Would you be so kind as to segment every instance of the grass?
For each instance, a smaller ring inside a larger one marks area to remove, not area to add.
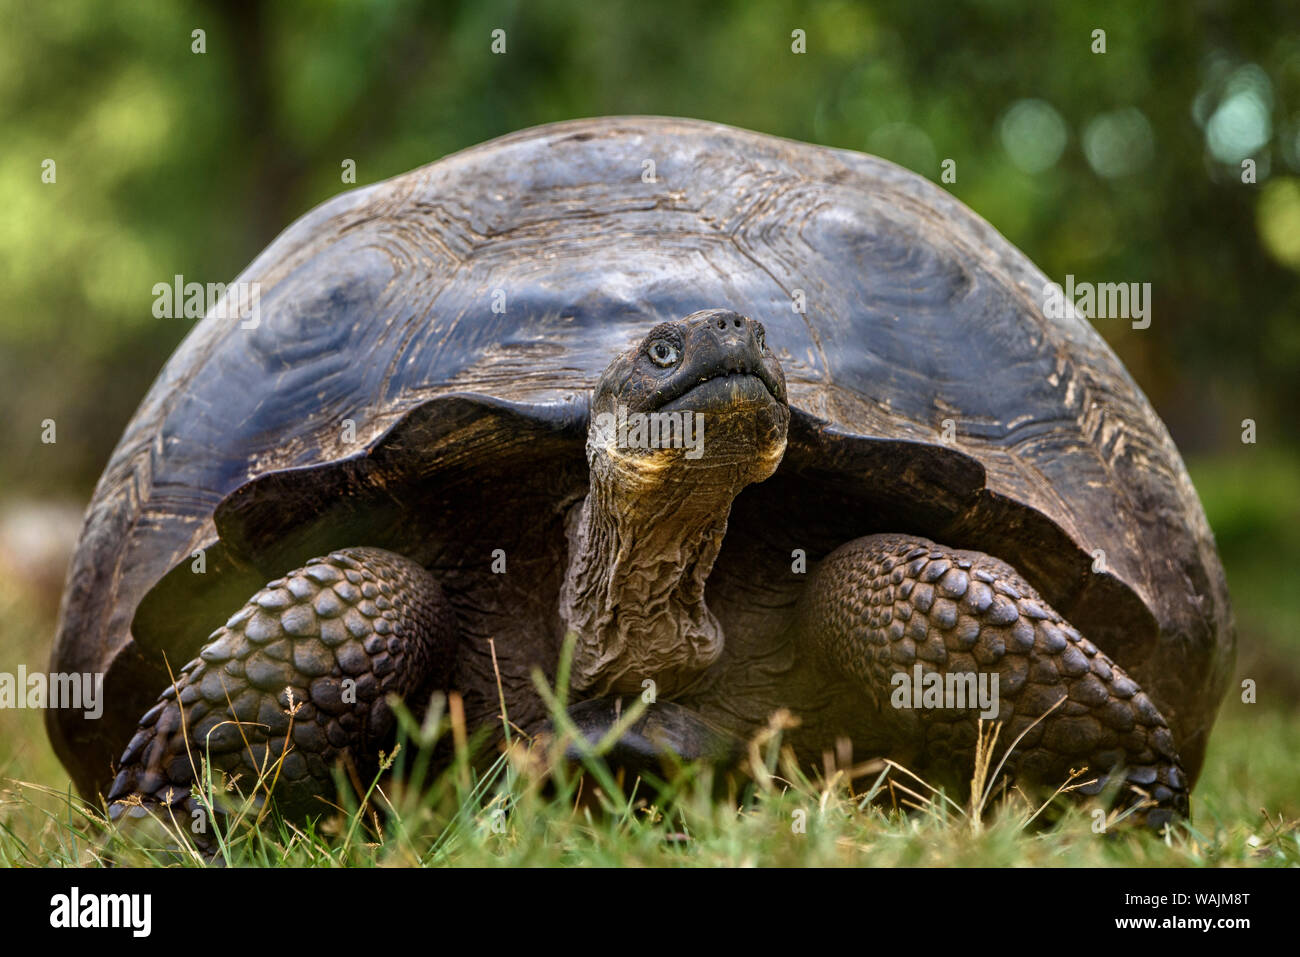
[[[1196,803],[1194,820],[1157,835],[1111,817],[1101,834],[1089,806],[1058,799],[1051,808],[1060,817],[1048,828],[1036,822],[1041,810],[1016,792],[993,797],[998,761],[1005,751],[989,732],[976,767],[972,803],[960,805],[890,762],[871,768],[856,788],[838,771],[830,781],[807,778],[782,742],[781,718],[750,744],[745,776],[719,801],[710,768],[689,765],[652,790],[643,782],[616,782],[593,747],[576,768],[559,759],[568,736],[530,745],[518,736],[485,768],[470,760],[475,746],[442,698],[419,725],[399,706],[401,740],[361,802],[353,796],[305,827],[286,822],[258,801],[222,792],[220,783],[201,773],[203,806],[229,806],[230,812],[215,829],[215,855],[211,859],[192,845],[188,816],[133,822],[107,839],[99,810],[65,792],[14,781],[0,804],[0,864],[12,866],[180,865],[289,866],[663,866],[667,865],[918,866],[1020,865],[1135,866],[1300,865],[1300,829],[1294,812],[1300,772],[1291,759],[1300,747],[1300,729],[1288,716],[1246,705],[1226,710]],[[431,774],[429,756],[436,741],[453,739],[455,759],[444,770]],[[253,793],[273,780],[278,768],[270,765]],[[1250,739],[1250,750],[1229,746]]]
[[[1015,796],[994,802],[982,820],[901,774],[892,775],[901,786],[892,803],[884,772],[855,794],[843,780],[817,781],[804,778],[780,744],[779,729],[751,747],[752,781],[730,800],[715,800],[709,771],[689,767],[655,799],[599,783],[606,773],[594,756],[580,774],[544,769],[543,753],[517,743],[481,773],[462,758],[421,786],[418,758],[400,776],[373,786],[368,807],[352,804],[308,827],[297,828],[272,814],[257,828],[254,804],[237,802],[243,817],[223,831],[217,861],[238,866],[654,866],[677,865],[903,866],[1120,865],[1137,866],[1300,865],[1300,835],[1293,811],[1300,775],[1289,763],[1299,743],[1294,722],[1274,716],[1263,729],[1253,723],[1249,733],[1260,743],[1249,755],[1215,753],[1195,807],[1195,820],[1160,835],[1120,825],[1098,835],[1086,807],[1066,803],[1060,820],[1047,829],[1026,824],[1036,809]],[[172,839],[159,843],[160,830],[127,830],[117,844],[107,844],[93,826],[102,819],[92,807],[34,785],[19,785],[5,799],[0,864],[91,867],[101,863],[203,865],[200,853],[156,850],[182,844],[188,819],[167,826]],[[450,727],[443,719],[408,729],[408,741],[428,743]],[[407,746],[391,757],[394,765],[417,750]],[[1277,768],[1292,768],[1284,779],[1270,773]],[[1228,717],[1224,731],[1243,733]]]
[[[1260,518],[1256,501],[1238,491],[1245,479],[1231,463],[1192,470],[1216,528],[1237,606],[1243,651],[1238,677],[1258,678],[1260,704],[1245,704],[1232,689],[1222,708],[1193,804],[1193,819],[1160,835],[1120,824],[1098,835],[1088,807],[1058,798],[1050,827],[1019,794],[992,796],[988,787],[974,787],[982,813],[937,794],[896,768],[854,777],[808,778],[793,764],[777,724],[750,745],[747,777],[720,798],[709,768],[687,767],[658,793],[634,781],[627,796],[594,753],[573,771],[555,757],[561,740],[531,747],[518,736],[485,767],[470,760],[473,744],[455,721],[455,708],[436,707],[421,726],[402,714],[403,743],[388,758],[390,773],[372,783],[365,802],[351,800],[306,828],[291,825],[260,809],[235,799],[236,812],[216,858],[223,864],[262,866],[757,866],[1300,866],[1300,723],[1297,719],[1297,599],[1275,575],[1300,557],[1300,470],[1294,460],[1280,458],[1252,464],[1249,479],[1256,489],[1277,487],[1273,508]],[[123,863],[203,865],[201,854],[157,851],[159,833],[132,829],[110,848],[100,831],[101,812],[75,796],[49,748],[38,711],[0,711],[0,866],[97,866],[111,857]],[[43,668],[53,609],[27,593],[0,585],[0,642],[7,668]],[[456,760],[435,774],[427,762],[428,745],[450,737]],[[992,784],[1004,741],[975,769],[978,780]],[[219,788],[207,781],[204,799],[220,800]]]

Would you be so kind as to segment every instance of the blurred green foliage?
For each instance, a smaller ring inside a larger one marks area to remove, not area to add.
[[[153,318],[151,287],[177,274],[204,282],[230,280],[292,219],[343,189],[341,163],[355,159],[358,185],[393,176],[489,138],[535,124],[592,114],[649,113],[700,117],[821,144],[878,153],[937,181],[944,159],[956,160],[957,182],[945,185],[1008,236],[1055,280],[1152,282],[1154,322],[1143,332],[1115,319],[1098,322],[1187,451],[1241,450],[1240,420],[1257,419],[1261,447],[1294,440],[1291,412],[1300,396],[1300,97],[1300,20],[1289,0],[1235,4],[1046,4],[992,0],[962,4],[813,2],[561,0],[546,3],[313,0],[219,3],[75,0],[38,3],[0,2],[0,366],[4,487],[85,498],[136,403],[193,320]],[[58,422],[58,444],[40,444],[41,421]],[[1258,183],[1242,184],[1241,160],[1255,160]],[[491,53],[491,32],[506,30],[507,53]],[[806,32],[806,54],[791,52],[795,29]],[[205,30],[206,53],[191,52],[195,29]],[[56,182],[42,182],[44,160],[55,160]],[[1097,29],[1105,30],[1105,53],[1093,53]]]

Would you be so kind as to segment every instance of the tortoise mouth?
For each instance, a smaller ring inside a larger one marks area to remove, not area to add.
[[[655,406],[655,411],[733,412],[781,403],[782,399],[778,389],[759,371],[739,371],[719,370],[713,374],[699,380],[687,389]]]

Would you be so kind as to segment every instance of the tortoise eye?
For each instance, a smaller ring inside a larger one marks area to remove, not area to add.
[[[663,339],[658,339],[649,344],[647,351],[652,361],[660,367],[668,367],[674,365],[680,357],[680,352],[677,346],[669,340]]]

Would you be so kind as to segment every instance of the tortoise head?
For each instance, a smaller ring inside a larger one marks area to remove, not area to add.
[[[592,473],[623,479],[643,488],[645,484],[729,488],[732,496],[744,485],[764,480],[775,471],[784,453],[790,416],[783,370],[766,342],[763,324],[730,310],[710,309],[654,326],[641,342],[614,358],[595,388],[587,447]]]

